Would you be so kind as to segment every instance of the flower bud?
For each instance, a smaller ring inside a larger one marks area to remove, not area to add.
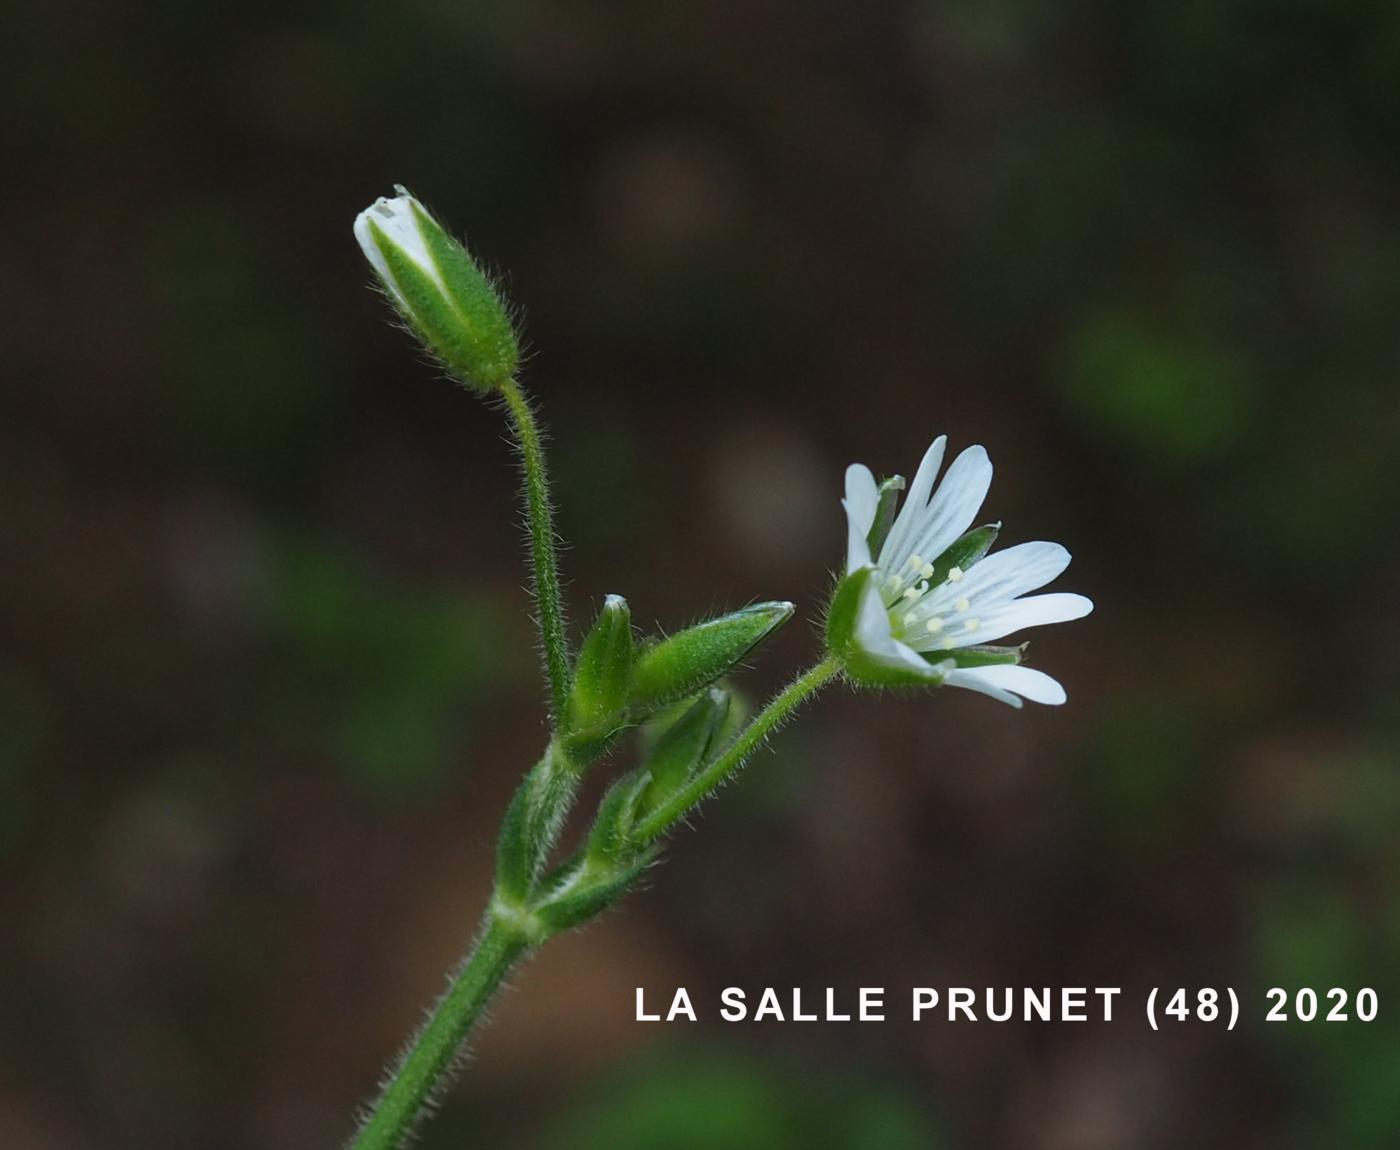
[[[622,724],[630,685],[633,655],[633,641],[629,608],[624,598],[609,594],[579,653],[568,707],[568,724],[571,736],[585,741],[606,740]]]
[[[726,690],[711,688],[660,734],[646,760],[646,768],[650,775],[650,783],[641,801],[642,809],[653,809],[685,785],[708,758],[712,749],[720,742],[730,709],[730,696]]]
[[[633,712],[643,714],[697,692],[727,672],[773,631],[792,615],[795,606],[789,602],[767,602],[754,605],[694,626],[662,640],[639,654],[633,665],[630,705]]]
[[[519,359],[518,345],[506,307],[490,281],[458,242],[449,236],[415,198],[400,186],[394,198],[381,198],[357,217],[354,227],[355,237],[393,303],[410,327],[453,376],[472,387],[488,391],[499,387],[513,375]]]

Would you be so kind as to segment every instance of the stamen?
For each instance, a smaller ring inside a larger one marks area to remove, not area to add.
[[[907,600],[912,601],[917,599],[922,595],[917,586],[913,586],[904,590],[902,597]]]
[[[903,620],[903,624],[906,628],[912,626],[916,619],[916,614],[912,612],[904,614]]]
[[[966,613],[970,608],[970,603],[969,599],[965,597],[961,597],[956,601],[955,606],[956,610],[961,613]]]
[[[926,629],[931,634],[935,634],[943,630],[944,622],[941,617],[935,616],[928,619],[926,623]]]
[[[965,621],[964,628],[967,632],[974,632],[980,627],[980,619],[972,618]]]
[[[956,646],[955,641],[951,638],[946,638],[941,644],[941,648],[946,651],[953,650]]]
[[[964,576],[963,570],[958,566],[954,565],[950,569],[947,576],[948,581],[955,583],[960,582]]]
[[[925,565],[925,559],[916,553],[909,556],[908,565],[911,570],[917,570]]]
[[[925,563],[922,567],[920,571],[921,576],[926,580],[930,580],[934,572],[934,566],[930,563]]]

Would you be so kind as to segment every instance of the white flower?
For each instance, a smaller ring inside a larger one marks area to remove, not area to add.
[[[1050,541],[1025,543],[982,557],[995,531],[968,538],[960,553],[948,551],[968,533],[989,489],[993,467],[981,445],[965,449],[934,488],[945,452],[946,437],[940,435],[926,452],[899,512],[873,557],[868,539],[880,505],[880,491],[869,468],[855,463],[846,472],[845,508],[848,520],[847,576],[868,570],[856,614],[852,642],[859,655],[898,678],[916,678],[975,690],[1019,708],[1023,697],[1044,704],[1062,704],[1067,696],[1059,683],[1045,673],[1018,665],[1015,649],[988,653],[981,646],[1029,627],[1076,619],[1088,614],[1094,604],[1084,596],[1062,592],[1024,597],[1057,577],[1071,561],[1067,549]]]
[[[354,235],[380,280],[393,295],[400,308],[408,309],[408,301],[393,276],[380,242],[390,243],[417,266],[420,271],[445,292],[446,286],[441,273],[429,250],[420,220],[429,217],[420,203],[400,186],[394,198],[381,197],[357,216],[354,226]]]

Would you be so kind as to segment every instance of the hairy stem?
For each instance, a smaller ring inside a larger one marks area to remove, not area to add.
[[[533,946],[540,943],[559,926],[547,927],[529,906],[508,904],[499,892],[485,918],[481,937],[418,1034],[414,1037],[348,1150],[399,1150],[455,1067],[462,1045],[512,966]],[[795,679],[768,703],[723,753],[688,784],[634,827],[630,837],[637,850],[656,841],[741,767],[755,751],[807,701],[842,671],[840,658],[829,655]],[[575,780],[566,768],[551,785],[559,788],[542,803],[549,828],[533,832],[550,839],[573,794]],[[542,765],[551,765],[552,746]]]
[[[570,691],[570,658],[566,635],[562,592],[555,547],[556,540],[545,459],[539,429],[529,402],[516,381],[508,380],[499,390],[510,416],[525,478],[524,491],[531,550],[532,588],[535,599],[541,636],[545,669],[549,683],[553,716],[557,725],[565,714]]]
[[[743,765],[770,735],[790,719],[796,710],[840,672],[842,664],[837,656],[829,655],[794,680],[768,703],[765,707],[744,729],[727,749],[685,786],[645,817],[632,831],[633,840],[639,845],[651,842],[663,835]]]
[[[369,1114],[347,1150],[399,1150],[441,1086],[449,1079],[468,1033],[514,963],[525,953],[529,945],[521,931],[488,914],[484,931],[418,1034],[414,1037]]]

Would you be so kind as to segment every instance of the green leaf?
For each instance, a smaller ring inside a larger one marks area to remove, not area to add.
[[[795,607],[790,602],[767,602],[754,605],[687,629],[656,643],[639,654],[634,663],[629,705],[634,714],[645,715],[660,707],[697,692],[730,670],[774,630],[790,618]]]

